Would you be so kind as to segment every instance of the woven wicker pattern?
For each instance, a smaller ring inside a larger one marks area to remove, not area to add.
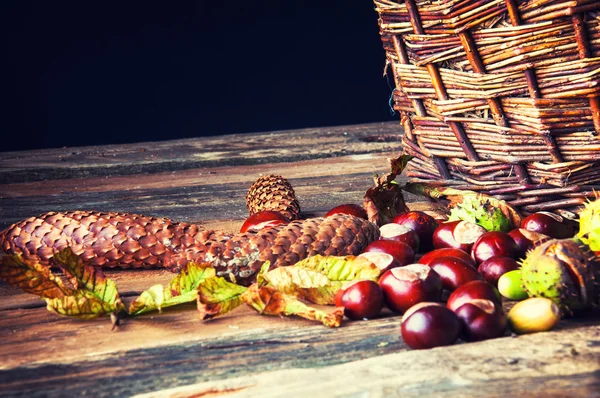
[[[525,214],[542,210],[551,211],[575,219],[578,207],[600,187],[600,1],[594,0],[424,0],[389,1],[375,0],[383,44],[395,80],[394,109],[400,112],[405,132],[403,139],[404,151],[415,157],[406,171],[411,181],[432,183],[491,194],[516,206]]]

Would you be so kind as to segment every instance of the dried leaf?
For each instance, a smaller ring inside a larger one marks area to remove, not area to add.
[[[4,281],[11,286],[19,288],[28,293],[37,295],[43,298],[58,298],[73,294],[72,289],[66,286],[61,279],[52,273],[49,267],[34,261],[29,260],[25,260],[19,255],[3,255],[0,260],[0,279]]]
[[[405,203],[401,187],[394,181],[397,176],[400,175],[412,157],[408,155],[403,155],[397,158],[387,160],[390,162],[391,172],[381,177],[375,176],[374,180],[375,186],[367,191],[363,199],[363,205],[370,221],[380,226],[385,224],[391,222],[396,215],[404,213],[409,210]]]
[[[248,288],[241,286],[232,283],[221,277],[214,277],[205,280],[197,287],[197,306],[201,319],[210,319],[229,312],[243,303],[241,296]]]
[[[268,272],[264,276],[264,280],[271,286],[282,293],[296,296],[316,304],[328,305],[334,303],[335,292],[339,289],[338,282],[332,282],[323,274],[317,271],[295,267],[280,267]]]
[[[270,315],[283,315],[287,316],[294,315],[310,320],[318,321],[329,327],[340,327],[343,316],[343,310],[338,308],[331,312],[326,312],[310,307],[298,300],[294,297],[283,293],[270,286],[259,287],[256,283],[248,288],[242,296],[244,302],[261,314]]]
[[[310,257],[295,264],[291,269],[302,269],[323,274],[330,283],[324,284],[323,280],[315,280],[314,286],[310,286],[298,287],[294,292],[301,298],[316,304],[329,305],[333,305],[335,300],[335,295],[346,282],[365,279],[377,281],[381,274],[381,270],[367,259],[363,257],[351,256],[323,256],[318,255]],[[293,288],[289,288],[286,292],[293,292]]]
[[[116,284],[113,280],[106,278],[101,270],[93,266],[84,264],[82,260],[69,249],[65,249],[55,254],[54,257],[55,262],[59,265],[72,282],[76,290],[90,292],[101,301],[113,306],[115,311],[119,311],[124,310],[124,306],[119,296]]]
[[[171,280],[166,288],[162,285],[158,284],[151,287],[142,293],[129,307],[129,313],[132,315],[138,315],[155,310],[161,311],[164,308],[195,301],[198,296],[197,287],[205,280],[216,276],[215,269],[208,264],[190,262],[182,269],[180,273]]]
[[[75,291],[73,295],[65,296],[58,298],[45,298],[47,305],[47,309],[52,312],[60,315],[69,316],[82,319],[92,319],[118,311],[122,310],[123,304],[119,301],[111,304],[103,300],[95,293],[88,290],[82,289]]]

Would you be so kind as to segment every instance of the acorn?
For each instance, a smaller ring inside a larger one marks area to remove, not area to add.
[[[508,313],[508,321],[511,328],[516,334],[523,334],[547,331],[551,330],[561,319],[561,312],[559,307],[551,299],[537,297],[527,299],[516,304]]]

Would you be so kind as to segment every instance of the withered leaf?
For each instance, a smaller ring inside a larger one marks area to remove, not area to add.
[[[164,308],[195,301],[198,296],[197,288],[203,281],[216,275],[215,270],[209,264],[190,262],[171,280],[166,288],[162,285],[158,284],[151,287],[142,293],[129,307],[129,313],[132,315],[138,315],[155,310],[161,311]]]
[[[265,286],[259,287],[256,283],[248,288],[242,296],[243,301],[249,306],[254,309],[260,314],[269,315],[283,315],[287,316],[294,315],[310,320],[318,321],[329,327],[340,327],[343,316],[343,309],[337,308],[331,312],[325,312],[315,308],[308,306],[300,301],[295,297],[283,293],[270,286]]]
[[[0,259],[0,279],[4,281],[11,286],[19,288],[28,293],[40,296],[42,298],[60,298],[69,295],[73,293],[72,289],[66,286],[60,278],[53,274],[48,266],[29,260],[25,260],[19,255],[3,255]]]
[[[230,282],[221,277],[213,277],[205,280],[200,283],[197,289],[197,306],[201,319],[210,319],[228,312],[238,307],[243,302],[241,296],[248,288]]]
[[[332,283],[325,275],[317,271],[296,267],[280,267],[268,272],[264,276],[264,280],[271,286],[283,293],[299,297],[313,303],[326,305],[333,304],[334,297],[337,290],[337,282]]]
[[[394,181],[398,175],[400,175],[412,157],[408,155],[403,155],[394,159],[388,159],[392,171],[381,177],[375,175],[374,182],[374,187],[368,189],[363,198],[363,206],[367,213],[369,220],[379,226],[392,222],[395,216],[410,211],[405,203],[401,187]]]

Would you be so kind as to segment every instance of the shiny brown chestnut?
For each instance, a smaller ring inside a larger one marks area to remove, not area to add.
[[[474,267],[476,266],[474,261],[470,254],[460,249],[450,248],[441,248],[429,252],[424,255],[417,261],[422,264],[427,265],[434,259],[438,257],[444,257],[448,256],[460,258],[462,260],[468,263]]]
[[[254,232],[267,227],[272,227],[278,225],[284,224],[288,224],[290,220],[278,211],[265,210],[256,213],[248,217],[242,225],[240,229],[240,233],[249,232]]]
[[[392,255],[397,262],[402,266],[414,263],[415,261],[415,252],[410,246],[402,242],[381,240],[375,240],[368,245],[363,251],[363,253],[372,252],[386,253]]]
[[[418,252],[419,246],[419,237],[415,231],[405,226],[398,224],[394,223],[391,223],[383,225],[379,228],[380,232],[380,240],[388,240],[400,242],[408,244],[413,249],[415,253]]]
[[[465,303],[455,310],[456,315],[460,319],[462,328],[462,338],[466,341],[480,341],[499,337],[505,334],[507,323],[507,319],[501,307],[496,306],[492,301],[484,299],[475,299]]]
[[[521,221],[520,228],[530,231],[546,235],[552,238],[560,239],[564,239],[572,237],[574,233],[571,224],[567,224],[561,216],[548,212],[537,212],[532,214],[531,214]]]
[[[350,319],[356,320],[361,319],[371,319],[376,317],[380,313],[384,303],[383,293],[378,283],[371,280],[359,280],[351,282],[338,291],[335,297],[335,304],[339,307],[344,307],[344,315]]]
[[[461,220],[451,221],[440,224],[434,232],[432,237],[433,245],[436,249],[445,248],[455,248],[470,252],[475,241],[486,232],[486,229],[479,225],[474,223]]]
[[[477,299],[489,300],[495,303],[498,307],[502,307],[502,299],[497,289],[489,283],[482,280],[475,280],[467,283],[461,286],[451,293],[446,304],[448,308],[454,311],[465,303]]]
[[[398,313],[403,313],[415,304],[424,301],[432,302],[441,301],[442,287],[442,282],[439,275],[429,267],[421,264],[412,264],[404,267],[395,268],[383,274],[379,281],[387,307],[392,311]]]
[[[364,219],[368,219],[368,216],[365,210],[362,206],[355,204],[343,204],[333,208],[326,213],[324,217],[328,217],[335,214],[346,214],[355,216]]]
[[[492,257],[501,257],[518,258],[519,252],[519,248],[511,236],[506,233],[497,231],[490,231],[492,232],[487,232],[480,236],[474,244],[472,250],[472,256],[476,263],[480,264],[484,261]]]
[[[411,211],[398,215],[393,220],[393,222],[407,227],[415,231],[419,238],[419,252],[425,253],[433,249],[432,234],[438,226],[437,222],[433,217],[422,211]]]
[[[478,269],[479,273],[483,276],[484,280],[493,285],[497,287],[498,280],[502,275],[509,271],[516,270],[520,268],[520,266],[516,260],[511,258],[505,257],[493,257],[486,260],[480,264]]]
[[[442,281],[443,288],[449,291],[453,291],[460,286],[468,282],[475,280],[481,280],[484,278],[478,273],[477,269],[468,263],[456,257],[446,256],[448,257],[438,257],[429,262],[428,266],[438,273]]]
[[[432,303],[424,302],[411,307],[402,318],[401,331],[402,340],[411,348],[416,349],[426,349],[441,346],[451,345],[456,342],[460,335],[461,331],[461,324],[457,315],[452,311],[438,303]]]
[[[549,237],[549,236],[519,228],[511,230],[508,234],[513,238],[519,249],[519,253],[517,258],[525,258],[528,251],[538,244],[542,243],[552,238]]]

